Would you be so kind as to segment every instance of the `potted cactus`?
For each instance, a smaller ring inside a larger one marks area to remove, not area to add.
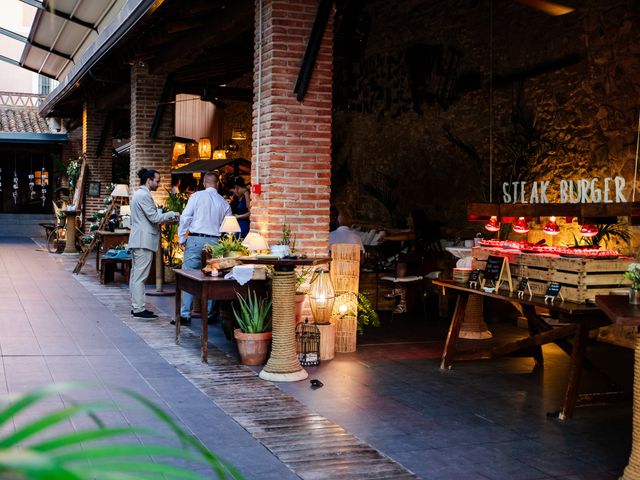
[[[271,301],[264,298],[258,298],[257,294],[253,291],[249,290],[246,300],[237,293],[239,304],[239,312],[234,305],[233,310],[234,316],[240,328],[234,330],[234,334],[240,355],[241,364],[248,365],[260,365],[265,364],[272,335],[271,328],[271,320],[270,315]]]

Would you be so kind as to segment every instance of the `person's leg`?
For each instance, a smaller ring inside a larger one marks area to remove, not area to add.
[[[153,252],[149,250],[138,248],[132,249],[132,264],[130,276],[130,289],[132,308],[133,313],[138,313],[145,310],[145,281],[150,272],[153,256]]]
[[[201,251],[203,247],[207,242],[207,239],[203,237],[188,237],[186,244],[182,268],[184,270],[197,270],[202,268],[201,257]],[[180,316],[186,319],[190,319],[193,300],[193,296],[186,292],[182,293],[181,311]]]

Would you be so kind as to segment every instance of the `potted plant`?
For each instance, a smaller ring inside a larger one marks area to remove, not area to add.
[[[632,283],[629,290],[629,304],[636,305],[640,304],[640,264],[636,263],[631,263],[628,268],[628,270],[624,273],[624,277]]]
[[[302,310],[304,302],[306,298],[307,292],[303,289],[306,280],[309,275],[313,270],[310,266],[307,268],[301,268],[296,271],[295,300],[295,312],[296,324],[300,323],[302,318]]]
[[[234,316],[240,328],[234,330],[234,334],[240,355],[241,364],[246,365],[261,365],[265,363],[272,335],[271,330],[271,319],[269,315],[269,311],[271,307],[271,302],[263,298],[258,299],[257,294],[253,291],[249,290],[246,301],[241,295],[237,294],[239,302],[239,312],[233,307]]]
[[[163,277],[166,283],[173,283],[175,280],[174,268],[180,268],[183,260],[183,253],[179,246],[178,233],[178,223],[166,224],[161,226],[161,234],[163,257]],[[176,194],[169,193],[162,211],[174,211],[182,214],[188,200],[188,195],[180,193]]]
[[[295,251],[295,234],[292,233],[289,225],[284,221],[282,229],[282,235],[281,239],[280,244],[272,245],[271,249],[271,253],[280,257],[288,257],[292,255]]]
[[[242,245],[242,239],[229,234],[228,236],[222,237],[218,243],[214,245],[206,245],[207,252],[212,258],[241,256],[250,254],[248,248]]]

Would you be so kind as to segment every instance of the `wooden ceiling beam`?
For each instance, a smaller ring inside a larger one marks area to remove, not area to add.
[[[224,43],[229,43],[229,39],[237,38],[238,32],[243,32],[253,28],[253,2],[246,0],[234,0],[225,7],[222,14],[208,15],[208,25],[194,31],[190,35],[182,37],[161,52],[154,60],[150,61],[150,72],[154,74],[169,74],[194,61],[209,48]]]

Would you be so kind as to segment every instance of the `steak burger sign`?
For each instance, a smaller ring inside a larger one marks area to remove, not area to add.
[[[549,203],[548,195],[553,191],[559,199],[559,203],[623,203],[627,201],[623,193],[625,186],[625,179],[619,175],[613,178],[607,177],[602,180],[598,178],[571,180],[560,180],[558,184],[550,181],[518,182],[504,182],[502,186],[503,198],[503,203],[540,204]]]

